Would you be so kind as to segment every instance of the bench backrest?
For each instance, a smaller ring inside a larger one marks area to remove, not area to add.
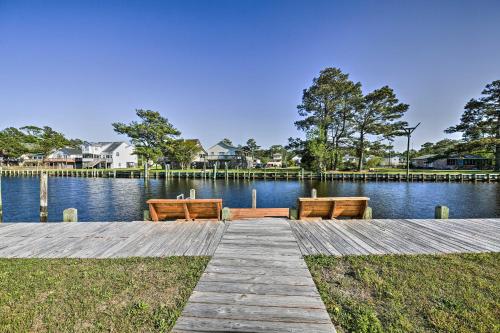
[[[222,203],[222,199],[152,199],[147,201],[148,205],[149,205],[150,215],[153,221],[165,220],[182,219],[190,220],[197,219],[214,219],[221,220]]]
[[[309,218],[313,218],[332,219],[340,217],[362,218],[366,208],[368,207],[369,198],[365,197],[324,197],[320,198],[298,198],[298,219]]]

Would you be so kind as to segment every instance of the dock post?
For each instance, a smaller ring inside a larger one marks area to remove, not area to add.
[[[78,222],[78,216],[77,209],[73,208],[68,208],[63,211],[63,222]]]
[[[195,199],[196,197],[196,190],[194,189],[190,189],[190,199]]]
[[[2,199],[2,194],[1,187],[2,179],[2,175],[3,171],[1,167],[0,168],[0,223],[4,222],[3,221],[3,216]]]
[[[367,220],[369,220],[373,218],[372,208],[368,206],[367,206],[364,211],[363,214],[362,219]]]
[[[255,209],[256,209],[257,205],[257,193],[256,189],[252,189],[252,208]]]
[[[229,221],[231,220],[230,209],[231,208],[225,207],[222,210],[222,217],[221,217],[223,221]]]
[[[215,180],[217,177],[217,162],[215,162],[213,168],[213,179]]]
[[[317,191],[314,187],[311,191],[311,198],[317,198]]]
[[[151,221],[150,215],[150,211],[148,210],[144,210],[143,213],[143,220],[146,221]]]
[[[40,177],[40,222],[47,222],[48,216],[48,174],[46,173],[42,173]]]
[[[442,206],[440,205],[435,207],[435,219],[448,219],[449,217],[449,208],[446,206]]]

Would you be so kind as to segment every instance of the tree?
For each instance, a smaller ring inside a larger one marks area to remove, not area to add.
[[[140,121],[133,121],[129,124],[126,124],[117,122],[112,124],[115,132],[126,135],[131,139],[131,143],[136,147],[134,153],[142,157],[145,161],[144,166],[146,175],[147,175],[149,162],[155,160],[165,152],[169,151],[170,147],[174,144],[175,140],[181,133],[169,122],[167,118],[161,116],[159,112],[148,110],[137,109],[136,114],[140,119]]]
[[[251,138],[247,140],[246,145],[241,148],[246,152],[249,153],[252,159],[252,161],[255,157],[256,152],[261,148],[256,142],[255,139]]]
[[[188,167],[193,160],[199,153],[201,149],[197,142],[194,140],[187,140],[181,139],[173,142],[166,156],[167,156],[171,159],[169,160],[179,163],[182,169]]]
[[[400,103],[392,89],[387,85],[364,96],[363,102],[356,111],[354,117],[354,121],[355,127],[358,134],[357,145],[358,169],[360,172],[363,168],[364,154],[366,149],[365,144],[368,135],[381,136],[382,140],[392,138],[397,135],[400,128],[407,125],[407,123],[398,121],[408,109],[410,105]]]
[[[25,138],[28,148],[29,152],[43,155],[44,160],[46,158],[55,150],[70,146],[76,142],[71,140],[70,140],[65,137],[62,133],[55,131],[50,127],[46,126],[42,128],[35,126],[26,126],[19,129],[25,133]]]
[[[314,78],[312,86],[303,91],[302,104],[297,106],[299,115],[304,118],[294,123],[297,128],[306,132],[310,138],[315,137],[314,147],[311,151],[319,160],[318,165],[326,166],[327,164],[335,170],[339,162],[339,148],[346,143],[352,132],[352,121],[354,112],[359,105],[362,99],[361,84],[352,82],[349,78],[348,74],[344,74],[339,68],[326,68],[320,72],[319,78]]]
[[[2,157],[13,158],[18,158],[29,151],[26,142],[26,134],[14,127],[10,127],[0,131],[0,154]]]
[[[457,151],[457,146],[461,143],[457,140],[449,139],[444,139],[435,143],[427,142],[421,145],[421,149],[417,152],[419,156],[432,154],[439,155],[445,155]]]
[[[229,146],[233,146],[233,144],[231,140],[227,138],[225,138],[222,140],[222,144],[223,143]]]
[[[446,133],[451,133],[460,132],[464,141],[461,150],[469,146],[469,150],[486,152],[495,155],[495,170],[500,172],[500,80],[496,80],[486,86],[482,93],[482,97],[478,99],[471,99],[464,107],[465,110],[461,117],[460,123],[445,130]]]

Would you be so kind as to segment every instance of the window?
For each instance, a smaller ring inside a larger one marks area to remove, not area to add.
[[[116,156],[119,157],[120,156],[118,151],[117,153],[116,151]]]

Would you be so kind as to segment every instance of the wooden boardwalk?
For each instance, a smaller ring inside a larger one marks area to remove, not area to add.
[[[263,219],[231,222],[213,256],[175,326],[172,332],[336,332],[300,252],[299,247],[287,221],[283,219]]]
[[[208,255],[212,257],[172,332],[336,332],[304,261],[303,255],[317,254],[338,255],[443,253],[500,251],[500,219],[426,220],[368,220],[292,221],[277,218],[228,222],[205,221],[199,222],[157,222],[25,223],[0,223],[0,257],[14,258],[25,257],[52,258],[66,257],[83,258],[102,258],[189,255]]]
[[[0,257],[22,257],[59,258],[63,257],[82,258],[152,257],[173,256],[209,256],[214,253],[227,226],[224,222],[206,221],[202,223],[192,222],[162,222],[158,223],[142,222],[100,222],[58,223],[0,223]]]
[[[318,254],[333,255],[399,254],[426,254],[472,252],[500,252],[500,219],[461,219],[439,220],[407,219],[375,219],[373,220],[338,220],[307,222],[303,221],[289,221],[302,253],[306,255]]]

